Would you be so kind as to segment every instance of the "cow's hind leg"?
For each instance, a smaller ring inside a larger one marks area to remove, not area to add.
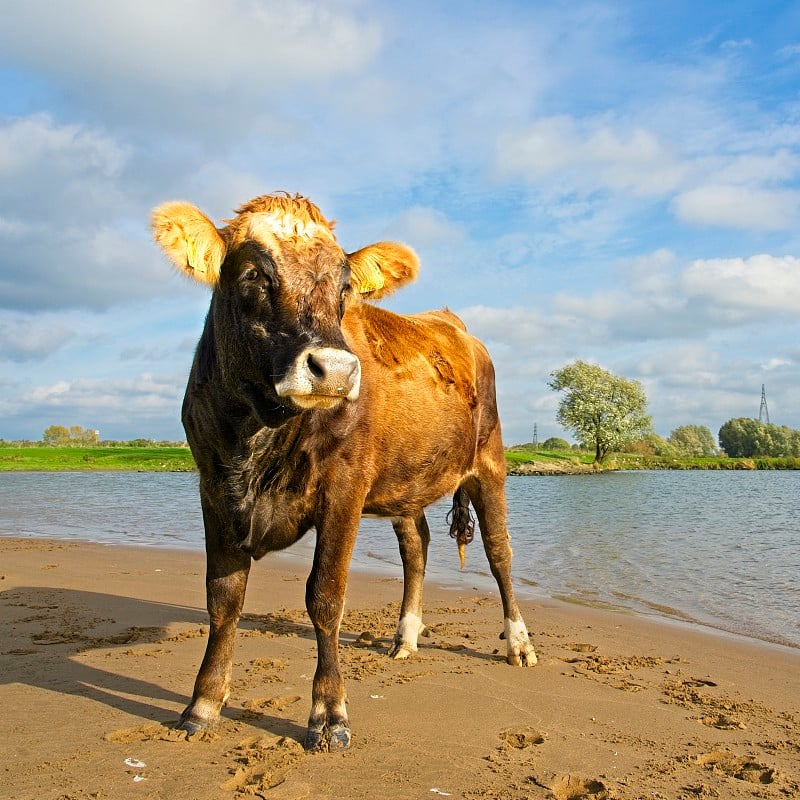
[[[228,696],[232,669],[232,659],[237,625],[242,609],[251,560],[249,556],[238,551],[215,552],[213,547],[208,547],[206,584],[207,592],[207,604],[210,617],[210,628],[206,651],[197,676],[191,702],[182,714],[178,727],[191,733],[213,726],[218,720],[221,709]]]
[[[497,582],[501,597],[504,614],[504,633],[507,646],[507,662],[512,665],[533,666],[538,661],[529,639],[527,628],[516,603],[511,582],[511,565],[512,555],[507,528],[507,517],[504,486],[505,471],[493,463],[487,468],[464,484],[477,512],[482,539],[492,574]]]
[[[415,519],[406,517],[393,520],[393,526],[398,539],[403,566],[404,578],[404,590],[398,626],[389,654],[394,659],[406,659],[418,649],[418,637],[424,630],[422,619],[422,592],[430,535],[428,525],[424,513]]]

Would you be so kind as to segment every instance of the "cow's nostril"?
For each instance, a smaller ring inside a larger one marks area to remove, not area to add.
[[[317,360],[314,354],[309,354],[307,358],[307,366],[311,374],[315,379],[320,380],[324,379],[327,374],[327,370],[324,364]]]

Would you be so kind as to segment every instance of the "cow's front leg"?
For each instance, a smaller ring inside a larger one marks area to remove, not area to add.
[[[418,636],[423,632],[425,627],[422,621],[422,592],[430,535],[426,517],[422,514],[416,520],[406,517],[393,520],[393,526],[398,539],[404,574],[404,590],[398,626],[389,654],[393,659],[406,659],[418,650]]]
[[[210,617],[210,631],[205,654],[196,679],[191,702],[182,714],[178,728],[192,733],[212,726],[218,721],[221,709],[229,694],[232,666],[232,659],[237,625],[242,609],[250,566],[250,557],[237,551],[220,553],[208,547],[206,584],[207,594],[207,604]]]
[[[350,744],[350,728],[345,704],[346,695],[338,657],[338,636],[343,612],[348,568],[358,529],[359,515],[348,519],[328,519],[317,528],[318,532],[313,566],[307,582],[306,597],[307,609],[316,634],[318,653],[318,661],[313,683],[312,704],[305,744],[306,750],[345,750]]]

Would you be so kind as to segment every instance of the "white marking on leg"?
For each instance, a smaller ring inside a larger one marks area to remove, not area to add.
[[[397,635],[404,644],[408,644],[415,652],[417,649],[418,638],[425,626],[420,617],[413,613],[409,612],[402,617],[398,625]]]
[[[418,637],[425,627],[420,617],[412,612],[408,612],[400,619],[397,630],[394,643],[389,653],[396,659],[408,658],[413,653],[418,651]]]
[[[523,619],[520,617],[514,621],[505,617],[504,624],[505,636],[507,644],[507,660],[509,664],[531,666],[538,661],[533,648],[529,641],[529,635]]]

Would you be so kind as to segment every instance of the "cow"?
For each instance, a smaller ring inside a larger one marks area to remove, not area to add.
[[[508,663],[530,667],[537,659],[512,589],[504,487],[505,461],[495,395],[494,368],[486,349],[449,310],[400,316],[372,303],[416,278],[420,264],[414,251],[402,244],[383,241],[346,254],[334,235],[334,226],[307,197],[280,192],[247,201],[219,229],[197,206],[171,201],[152,211],[154,238],[179,271],[211,288],[210,308],[196,350],[182,408],[182,422],[199,471],[199,490],[205,530],[207,607],[210,617],[209,638],[190,701],[177,726],[191,733],[214,725],[229,694],[235,634],[252,561],[291,545],[313,528],[317,539],[304,599],[317,641],[317,662],[305,746],[309,750],[347,749],[351,737],[338,655],[338,638],[350,561],[362,515],[390,518],[399,543],[405,581],[400,616],[389,656],[402,660],[416,651],[422,629],[422,585],[430,536],[424,508],[443,496],[453,494],[452,527],[461,554],[473,531],[470,501],[476,511],[485,551],[502,599]]]

